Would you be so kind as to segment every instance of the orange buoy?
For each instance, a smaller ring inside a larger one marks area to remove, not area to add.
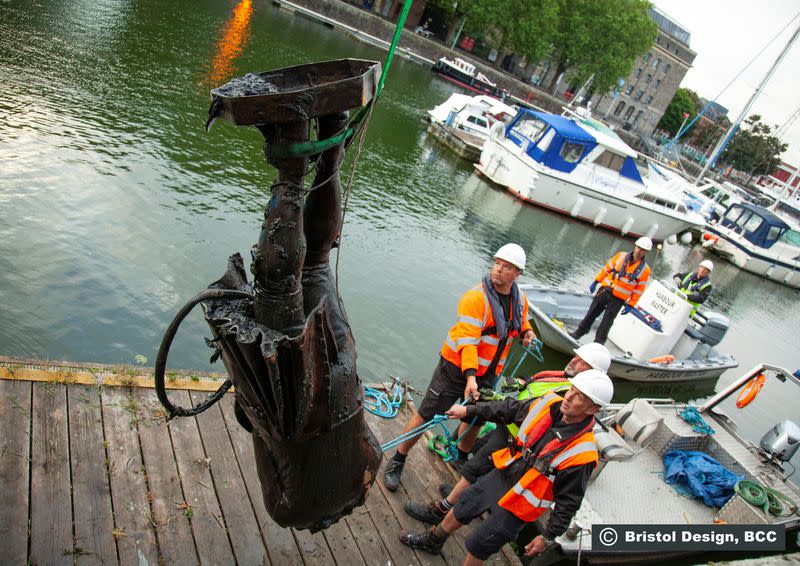
[[[746,406],[757,396],[764,384],[765,380],[763,372],[749,381],[748,381],[740,393],[737,399],[736,405],[738,408],[742,408]]]
[[[702,240],[717,242],[719,238],[717,237],[719,236],[709,233],[704,233],[702,237],[704,239]]]

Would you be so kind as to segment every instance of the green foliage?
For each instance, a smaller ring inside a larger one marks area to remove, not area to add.
[[[737,131],[721,156],[720,160],[743,172],[748,172],[751,176],[768,174],[774,171],[780,161],[780,155],[789,147],[778,138],[772,135],[772,129],[767,125],[762,123],[760,115],[752,115],[745,120],[746,127],[740,127]]]
[[[665,111],[658,125],[658,127],[666,131],[672,135],[676,134],[683,123],[685,112],[689,115],[687,123],[696,115],[695,103],[688,89],[683,88],[679,88]]]
[[[565,71],[572,82],[584,82],[593,75],[592,85],[595,90],[602,92],[608,91],[617,84],[618,79],[629,74],[637,57],[647,52],[658,34],[658,29],[648,13],[651,4],[645,0],[562,0],[557,25],[554,30],[552,55],[557,67],[556,77]],[[555,76],[550,89],[555,88]]]
[[[552,34],[557,24],[560,4],[560,0],[493,0],[482,2],[471,10],[465,29],[473,36],[482,31],[486,42],[496,48],[500,54],[511,52],[524,56],[530,61],[539,61],[548,54],[552,41]],[[499,62],[503,57],[497,57]]]

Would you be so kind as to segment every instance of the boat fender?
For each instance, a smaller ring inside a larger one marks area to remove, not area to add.
[[[704,233],[702,237],[703,241],[712,241],[716,243],[718,240],[718,236],[710,233]]]
[[[594,219],[592,223],[596,226],[600,224],[601,224],[607,213],[607,209],[605,207],[601,207]]]
[[[647,237],[652,239],[657,232],[659,228],[659,224],[658,223],[654,223],[650,228],[646,234],[646,238]]]
[[[783,280],[783,283],[788,284],[791,280],[793,278],[794,272],[795,271],[788,271],[786,275]]]
[[[651,363],[668,365],[674,362],[675,358],[673,355],[669,354],[664,355],[655,357],[648,360]]]
[[[765,377],[763,372],[749,381],[746,384],[738,396],[736,403],[737,408],[743,408],[749,404],[758,394],[764,385]]]
[[[684,245],[688,245],[691,244],[693,237],[691,232],[689,231],[688,231],[681,235],[680,240]]]
[[[489,136],[492,141],[499,143],[505,136],[505,123],[497,121],[490,129],[489,132]]]
[[[633,225],[634,221],[633,217],[628,217],[628,218],[623,226],[621,230],[621,235],[626,235],[630,230]]]
[[[570,211],[570,215],[574,217],[576,217],[579,213],[585,201],[583,197],[579,196],[576,200],[571,210]]]
[[[773,275],[776,268],[776,265],[774,264],[770,266],[766,272],[765,275],[767,278],[772,278]]]
[[[671,234],[666,240],[666,243],[672,245],[673,245],[677,243],[677,237],[675,234]]]

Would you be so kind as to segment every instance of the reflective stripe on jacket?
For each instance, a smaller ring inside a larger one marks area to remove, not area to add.
[[[689,272],[683,279],[681,283],[681,287],[679,290],[688,295],[699,293],[710,286],[711,284],[710,278],[706,277],[703,281],[698,281],[693,278],[694,273]],[[689,316],[693,316],[701,303],[687,299],[686,300],[693,308]]]
[[[553,506],[553,484],[557,470],[598,462],[598,454],[592,429],[590,428],[570,439],[561,447],[559,439],[554,439],[546,444],[539,452],[538,456],[555,453],[546,468],[540,471],[535,467],[530,467],[516,484],[499,500],[498,504],[526,522],[532,522]],[[563,400],[558,395],[549,394],[533,402],[516,438],[518,449],[514,455],[508,448],[493,452],[492,457],[496,468],[504,468],[520,457],[523,449],[536,443],[552,424],[551,405]]]
[[[534,375],[524,388],[516,397],[519,401],[543,396],[552,391],[571,387],[571,385],[567,380],[567,376],[563,370],[545,370]],[[511,436],[513,437],[517,436],[519,429],[518,425],[511,423],[506,426]]]
[[[604,266],[595,278],[604,287],[611,287],[614,296],[627,302],[631,307],[635,306],[644,291],[650,275],[650,267],[645,263],[638,278],[634,276],[641,262],[645,262],[644,257],[635,263],[628,265],[623,272],[624,265],[628,252],[619,252]]]
[[[478,376],[484,375],[498,351],[500,340],[495,332],[482,335],[485,330],[495,327],[494,317],[481,283],[464,294],[459,301],[457,323],[449,330],[441,350],[442,357],[459,367],[463,373],[469,369],[475,369]],[[528,319],[528,299],[521,290],[519,294],[523,304],[523,317],[521,334],[532,328]],[[510,335],[496,365],[496,375],[501,375],[511,342]],[[509,313],[513,312],[513,306]]]

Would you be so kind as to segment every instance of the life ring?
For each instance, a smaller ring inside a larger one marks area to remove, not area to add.
[[[758,394],[764,385],[765,379],[764,373],[762,373],[747,382],[737,398],[736,404],[737,408],[743,408],[749,404]]]

